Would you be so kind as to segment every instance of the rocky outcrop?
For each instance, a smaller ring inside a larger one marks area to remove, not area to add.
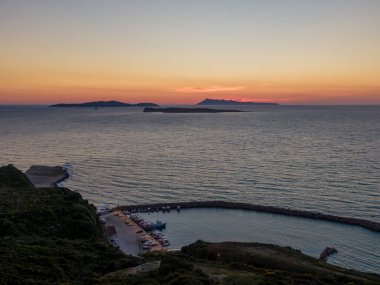
[[[326,261],[329,256],[338,252],[334,247],[326,247],[321,253],[319,259],[319,260]]]
[[[250,210],[254,211],[272,213],[306,218],[323,220],[342,223],[359,226],[366,228],[373,231],[380,232],[380,223],[362,219],[331,215],[315,212],[289,209],[278,207],[258,205],[246,203],[242,203],[221,201],[197,201],[195,202],[164,203],[151,204],[135,205],[121,206],[116,209],[126,210],[133,210],[150,208],[152,209],[166,207],[174,209],[178,206],[182,208],[215,208],[238,209]]]

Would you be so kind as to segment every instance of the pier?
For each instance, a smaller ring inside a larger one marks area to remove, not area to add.
[[[111,241],[111,239],[116,239],[118,242],[119,249],[123,252],[128,255],[138,255],[146,252],[157,251],[162,251],[166,250],[161,244],[141,227],[134,222],[126,215],[120,210],[116,210],[109,213],[101,216],[101,218],[105,219],[105,227],[108,239]],[[144,249],[142,242],[144,240],[151,240],[151,245],[148,249]]]

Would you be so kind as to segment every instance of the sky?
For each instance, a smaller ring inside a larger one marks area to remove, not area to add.
[[[0,104],[48,104],[62,102],[81,102],[103,100],[115,100],[132,103],[141,102],[153,102],[161,104],[194,104],[205,98],[231,99],[243,101],[274,102],[285,104],[380,104],[380,0],[151,0],[0,0]]]

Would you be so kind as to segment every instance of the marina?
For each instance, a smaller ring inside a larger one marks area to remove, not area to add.
[[[161,232],[163,225],[161,222],[157,223],[157,222],[150,223],[146,220],[141,218],[137,215],[121,212],[123,211],[113,211],[102,215],[101,214],[100,219],[104,226],[105,232],[110,243],[121,250],[124,253],[128,255],[138,255],[147,252],[157,252],[166,251],[171,242]]]

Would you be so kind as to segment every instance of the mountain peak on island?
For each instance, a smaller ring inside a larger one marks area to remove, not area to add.
[[[95,101],[95,102],[75,103],[67,103],[69,104],[63,103],[51,105],[48,107],[155,107],[160,106],[154,103],[139,103],[133,104],[125,103],[117,101]]]
[[[266,102],[242,102],[233,100],[217,99],[211,99],[207,98],[202,101],[196,104],[197,105],[279,105],[278,103]]]

